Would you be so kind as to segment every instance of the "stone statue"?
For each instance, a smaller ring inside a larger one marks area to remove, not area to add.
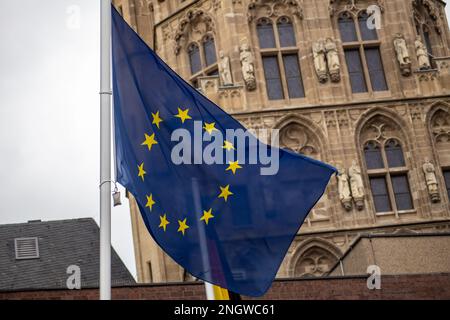
[[[341,166],[337,166],[338,172],[337,177],[336,175],[338,182],[338,186],[339,198],[342,204],[347,211],[350,211],[352,207],[352,199],[351,195],[349,182],[349,178],[345,171]]]
[[[421,70],[427,70],[431,68],[430,62],[427,49],[423,43],[422,42],[420,36],[417,36],[415,42],[416,55],[417,57],[419,68]]]
[[[438,202],[440,201],[440,197],[438,189],[438,183],[436,178],[435,169],[434,165],[431,162],[428,158],[425,158],[425,162],[423,165],[423,170],[428,190],[428,192],[433,203],[434,202]]]
[[[233,84],[231,75],[230,62],[229,57],[224,55],[224,51],[220,51],[219,54],[220,61],[219,62],[219,72],[223,87],[224,86],[228,86]]]
[[[328,70],[330,75],[331,81],[335,82],[339,82],[340,80],[340,63],[336,44],[332,38],[327,38],[325,42],[326,58],[327,58]]]
[[[252,90],[256,89],[256,82],[254,66],[254,58],[252,52],[251,54],[250,48],[248,44],[244,42],[240,47],[240,59],[242,68],[242,72],[245,84],[248,90]]]
[[[396,53],[397,59],[400,66],[400,69],[403,76],[409,76],[411,73],[411,61],[409,53],[406,42],[402,34],[398,33],[397,33],[393,42]]]
[[[364,207],[364,194],[365,196],[363,183],[361,175],[361,170],[359,166],[357,164],[355,160],[353,160],[349,170],[350,183],[352,196],[355,202],[356,206],[358,210],[362,210]]]
[[[315,70],[320,82],[322,83],[326,82],[328,78],[327,71],[326,55],[325,46],[325,42],[323,39],[319,39],[317,42],[313,43],[312,48],[313,53],[314,63]]]

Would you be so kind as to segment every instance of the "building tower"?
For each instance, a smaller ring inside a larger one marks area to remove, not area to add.
[[[280,130],[280,144],[297,152],[335,165],[340,171],[339,176],[332,179],[323,197],[309,215],[292,245],[279,271],[278,277],[320,276],[326,274],[360,234],[389,234],[401,232],[425,233],[450,230],[450,34],[442,0],[113,0],[114,4],[129,23],[170,67],[247,127],[252,129],[267,128]],[[139,282],[185,281],[190,277],[156,246],[146,230],[134,199],[129,195],[138,278]]]

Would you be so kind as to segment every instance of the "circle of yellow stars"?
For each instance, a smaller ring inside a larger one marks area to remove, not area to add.
[[[141,146],[146,146],[150,152],[153,146],[158,144],[154,133],[148,134],[144,132],[144,140],[141,144]],[[178,113],[173,116],[179,118],[183,124],[188,120],[192,120],[192,118],[189,114],[189,108],[181,109],[183,108],[177,108]],[[229,184],[225,186],[219,186],[220,192],[217,198],[222,198],[226,203],[229,197],[233,195],[230,189],[230,185]],[[177,232],[181,233],[183,237],[190,227],[187,222],[187,217],[182,220],[178,220],[178,227]],[[209,210],[204,210],[200,220],[202,221],[208,226],[210,219],[214,219],[213,209],[209,207]],[[229,161],[225,171],[230,171],[234,176],[238,169],[242,169],[242,167],[237,160],[235,161]],[[160,112],[159,110],[155,113],[151,113],[152,117],[152,124],[160,130],[160,124],[165,121],[160,116]],[[165,233],[170,222],[167,217],[167,213],[159,216],[160,222],[159,226]],[[152,211],[153,207],[156,203],[155,199],[153,198],[153,194],[146,195],[146,203],[145,207]],[[213,132],[218,130],[215,126],[215,122],[209,123],[205,122],[203,128],[210,136]],[[146,173],[144,167],[144,162],[138,165],[138,175],[144,182]],[[229,141],[225,140],[222,148],[227,151],[236,150],[235,146]]]

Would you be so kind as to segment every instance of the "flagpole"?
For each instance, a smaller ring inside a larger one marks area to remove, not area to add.
[[[208,251],[204,226],[200,221],[201,209],[201,204],[200,193],[198,184],[198,180],[196,178],[192,178],[192,184],[194,203],[194,208],[196,212],[197,218],[197,222],[199,231],[200,243],[202,257],[202,261],[204,270],[209,270],[209,273],[211,268],[210,264]],[[214,288],[212,284],[204,280],[205,290],[207,300],[215,300]]]
[[[111,4],[110,0],[101,0],[100,19],[101,23],[100,72],[100,161],[100,300],[111,300],[111,93],[110,50],[111,28]]]

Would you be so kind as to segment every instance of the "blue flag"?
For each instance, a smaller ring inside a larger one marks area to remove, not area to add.
[[[261,296],[268,290],[290,245],[307,215],[322,195],[335,168],[319,161],[308,158],[290,151],[268,146],[249,134],[241,124],[192,87],[173,71],[148,47],[113,8],[112,21],[113,86],[117,179],[135,198],[148,231],[164,251],[191,274],[196,277],[243,295]]]

